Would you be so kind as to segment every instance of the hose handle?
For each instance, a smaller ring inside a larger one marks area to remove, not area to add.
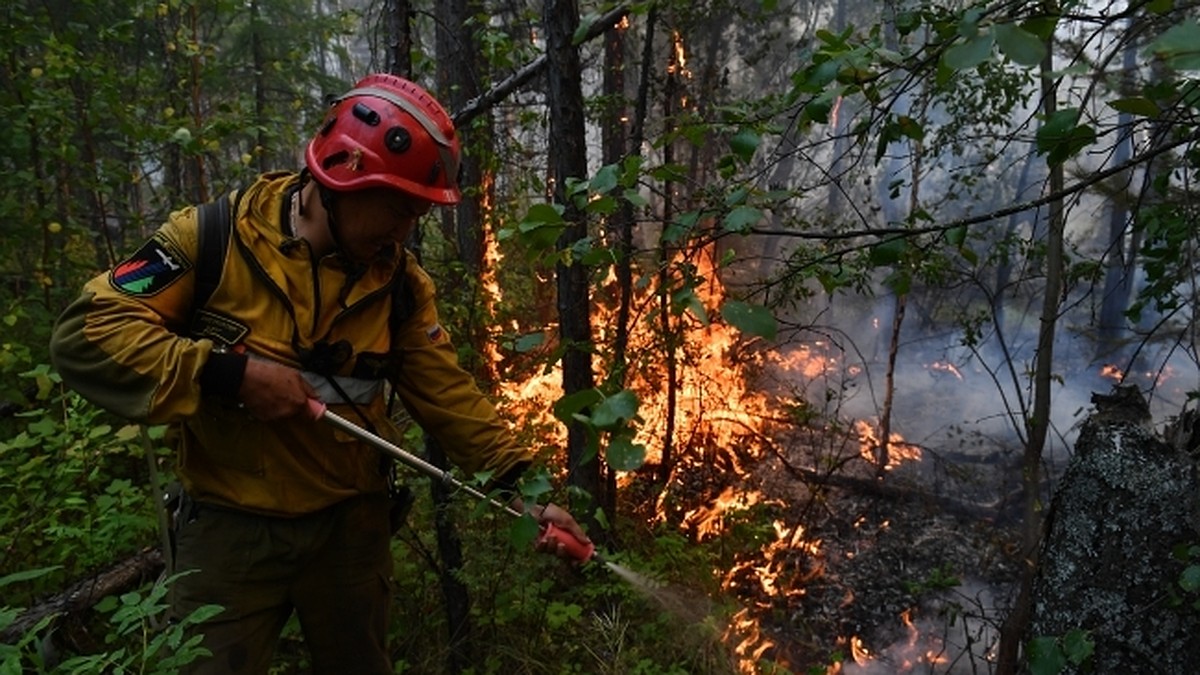
[[[545,523],[538,541],[540,545],[549,542],[562,545],[569,556],[579,562],[587,562],[595,556],[595,545],[591,542],[584,542],[578,539],[569,532],[550,523]]]
[[[319,420],[323,417],[327,407],[325,403],[316,398],[309,398],[307,402],[307,411],[310,418],[314,420]]]

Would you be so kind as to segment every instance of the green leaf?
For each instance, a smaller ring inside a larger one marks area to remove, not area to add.
[[[946,232],[947,242],[952,246],[956,247],[961,247],[965,242],[968,231],[968,227],[966,225],[955,227]]]
[[[978,24],[983,15],[983,9],[979,7],[971,7],[964,11],[962,18],[956,28],[958,35],[967,38],[975,37],[978,33]]]
[[[833,104],[833,98],[828,96],[823,95],[807,103],[803,110],[804,117],[813,122],[821,124],[828,123]]]
[[[750,194],[750,188],[746,186],[741,186],[728,193],[724,198],[723,203],[727,206],[735,206],[744,204],[747,198]]]
[[[575,419],[575,415],[601,401],[603,397],[599,390],[592,388],[565,395],[554,404],[554,414],[557,419],[569,424]]]
[[[778,330],[778,322],[770,310],[763,306],[736,300],[727,300],[722,306],[720,312],[724,320],[744,334],[763,338],[767,340],[775,340]]]
[[[900,35],[907,35],[920,27],[922,23],[921,13],[914,11],[901,11],[896,16],[894,23],[896,29]]]
[[[827,85],[835,80],[838,74],[840,67],[839,61],[832,59],[828,59],[811,67],[807,72],[807,75],[801,87],[805,91],[812,93],[820,92]]]
[[[539,497],[552,491],[553,487],[548,476],[542,468],[537,471],[524,477],[520,482],[519,487],[519,492],[526,502],[536,502]]]
[[[742,162],[748,162],[752,159],[755,152],[761,141],[759,134],[752,130],[747,128],[743,128],[730,139],[730,147]]]
[[[627,388],[606,398],[592,409],[591,420],[595,427],[607,430],[623,426],[625,422],[633,418],[637,413],[639,402],[635,393]]]
[[[544,334],[539,332],[523,335],[517,338],[513,343],[513,349],[518,353],[526,353],[540,347],[545,341]]]
[[[870,252],[870,261],[876,267],[893,265],[900,262],[908,250],[908,244],[906,239],[899,237],[883,241],[871,247]]]
[[[990,57],[993,41],[993,36],[989,31],[977,35],[948,49],[943,55],[942,64],[956,71],[968,70],[974,68]]]
[[[1179,581],[1181,588],[1188,592],[1194,592],[1200,590],[1200,565],[1192,565],[1184,569]],[[0,586],[4,585],[0,582]]]
[[[1161,108],[1153,100],[1143,97],[1130,97],[1109,102],[1108,105],[1118,111],[1145,117],[1150,118],[1157,118],[1161,113]]]
[[[709,320],[706,309],[692,287],[686,287],[679,290],[672,294],[671,301],[671,308],[677,315],[689,312],[704,325],[708,325]]]
[[[1177,70],[1200,70],[1200,24],[1193,20],[1179,23],[1170,28],[1149,45],[1148,51],[1157,56],[1166,60],[1169,66]]]
[[[531,547],[534,541],[539,534],[540,528],[533,516],[527,513],[516,519],[510,528],[509,536],[509,540],[513,547],[517,549],[525,549]]]
[[[606,461],[611,468],[617,471],[634,471],[644,466],[646,455],[645,445],[633,443],[630,438],[620,437],[615,437],[610,442],[606,452]]]
[[[1065,108],[1052,114],[1038,130],[1036,135],[1037,153],[1047,155],[1047,161],[1051,166],[1060,164],[1094,142],[1096,136],[1093,128],[1087,125],[1079,125],[1080,110],[1076,108]]]
[[[623,196],[629,203],[636,207],[644,207],[649,204],[648,200],[644,197],[635,189],[628,189],[624,191]]]
[[[559,224],[564,222],[562,215],[563,207],[557,204],[543,203],[538,203],[531,206],[522,222],[537,223]]]
[[[566,223],[562,216],[564,206],[557,204],[539,203],[531,206],[526,215],[518,224],[517,231],[522,241],[527,245],[536,250],[544,250],[554,246]]]
[[[1075,665],[1081,665],[1093,654],[1095,646],[1094,642],[1090,637],[1087,631],[1080,629],[1075,629],[1070,631],[1064,636],[1062,648],[1068,660]]]
[[[0,588],[16,583],[36,579],[63,568],[62,564],[53,566],[16,572],[0,578]]]
[[[1066,664],[1066,658],[1053,636],[1033,638],[1028,644],[1029,664],[1031,675],[1058,675]]]
[[[751,227],[761,221],[763,217],[762,211],[756,208],[747,206],[738,206],[730,211],[723,220],[723,229],[729,232],[748,233]]]
[[[1014,24],[997,24],[994,28],[996,42],[1002,53],[1018,65],[1033,67],[1041,63],[1047,52],[1045,43],[1035,35]]]
[[[129,424],[123,426],[114,434],[114,438],[119,441],[126,442],[138,437],[140,432],[140,426],[135,424]]]
[[[600,168],[592,179],[589,185],[589,189],[593,192],[598,193],[606,193],[618,186],[618,166],[611,164]]]
[[[1055,15],[1046,15],[1028,19],[1021,24],[1022,29],[1032,34],[1044,42],[1052,37],[1057,26],[1059,17]]]

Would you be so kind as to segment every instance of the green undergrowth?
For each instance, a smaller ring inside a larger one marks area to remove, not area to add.
[[[451,575],[465,587],[469,600],[469,637],[452,644],[442,588],[446,577],[438,550],[427,481],[414,481],[417,504],[394,541],[395,573],[391,640],[397,673],[446,673],[454,653],[467,653],[466,673],[566,673],[719,674],[735,672],[729,650],[722,638],[729,608],[722,606],[712,571],[720,564],[720,547],[695,545],[668,528],[651,529],[643,523],[619,522],[613,527],[621,542],[603,553],[644,583],[631,583],[602,564],[572,565],[536,551],[514,534],[514,518],[483,509],[465,497],[457,498],[447,513],[462,544],[464,563]],[[146,429],[114,419],[65,390],[47,367],[24,369],[20,378],[37,385],[37,395],[15,415],[0,421],[0,530],[8,534],[0,549],[0,632],[13,625],[23,611],[141,551],[159,545],[155,505],[172,460],[159,428]],[[165,587],[160,580],[107,599],[65,625],[53,616],[40,621],[0,651],[3,672],[72,673],[95,667],[107,672],[169,673],[199,653],[195,646],[181,642],[182,632],[162,621]],[[280,642],[273,673],[303,673],[309,663],[297,621],[291,622]]]

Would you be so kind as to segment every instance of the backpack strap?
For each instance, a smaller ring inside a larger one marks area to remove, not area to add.
[[[224,262],[229,245],[232,229],[232,207],[231,200],[236,200],[236,190],[198,207],[198,254],[193,302],[193,313],[203,309],[219,284]]]

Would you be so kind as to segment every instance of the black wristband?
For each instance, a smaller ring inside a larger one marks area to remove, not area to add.
[[[245,374],[246,364],[248,359],[246,355],[229,352],[221,352],[213,350],[210,354],[208,360],[203,367],[199,377],[199,383],[203,394],[217,396],[225,398],[236,398]]]

